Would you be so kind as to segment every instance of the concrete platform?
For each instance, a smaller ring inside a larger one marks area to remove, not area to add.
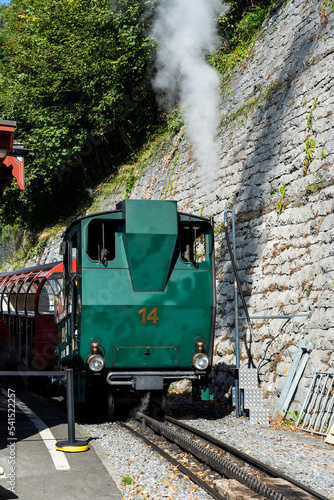
[[[88,440],[89,450],[84,452],[74,453],[66,453],[55,450],[55,442],[68,440],[66,415],[49,402],[27,391],[13,380],[8,378],[0,380],[0,438],[0,500],[14,499],[29,500],[51,500],[55,499],[68,500],[84,500],[97,498],[101,500],[122,500],[122,495],[117,485],[118,480],[111,463],[97,443],[87,436],[83,435],[80,427],[76,426],[76,440]],[[13,403],[15,399],[15,413],[13,409]]]

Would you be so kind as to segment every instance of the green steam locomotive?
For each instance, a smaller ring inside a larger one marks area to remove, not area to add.
[[[137,400],[147,393],[163,408],[167,389],[171,382],[182,379],[191,379],[195,397],[208,398],[208,375],[211,369],[215,320],[214,236],[212,220],[178,212],[176,201],[128,200],[116,204],[116,210],[85,216],[71,223],[65,232],[60,249],[63,260],[64,283],[56,299],[55,317],[58,328],[59,362],[63,368],[73,368],[75,373],[77,401],[83,402],[92,397],[107,398],[110,415],[116,404]]]

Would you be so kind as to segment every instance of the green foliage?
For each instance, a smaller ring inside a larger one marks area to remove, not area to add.
[[[286,189],[286,185],[284,183],[280,188],[276,189],[271,196],[272,197],[277,193],[281,194],[280,195],[280,196],[276,201],[275,203],[276,207],[275,211],[279,214],[278,215],[282,212],[285,206],[285,202],[284,200],[286,192],[285,187]]]
[[[174,173],[175,167],[178,161],[180,154],[179,150],[178,152],[177,150],[173,163],[168,180],[165,190],[164,197],[163,199],[166,200],[169,189],[171,192],[173,189],[173,180],[172,178]]]
[[[130,477],[132,476],[126,475],[122,477],[121,481],[126,484],[131,485],[133,481],[134,480]]]
[[[315,150],[315,140],[312,136],[308,136],[305,142],[305,150],[306,156],[303,162],[304,167],[303,170],[303,175],[306,176],[308,168],[313,158]],[[318,97],[315,97],[313,103],[313,105],[311,109],[308,114],[306,114],[307,129],[311,131],[312,129],[313,116],[313,112],[317,106]],[[324,151],[324,146],[320,157],[323,159]]]
[[[174,109],[172,112],[167,115],[167,128],[170,133],[174,135],[176,135],[180,130],[183,124],[183,120],[182,116],[181,111],[180,109]]]
[[[18,123],[15,136],[32,150],[25,165],[26,191],[22,194],[15,186],[5,192],[0,213],[2,219],[18,220],[30,227],[40,227],[76,208],[79,203],[86,203],[89,199],[83,195],[87,186],[91,187],[106,176],[142,143],[152,131],[158,116],[156,106],[147,77],[147,68],[151,46],[146,37],[147,18],[143,16],[143,5],[141,0],[59,0],[13,0],[4,15],[5,24],[0,33],[0,107],[2,118],[15,119]]]
[[[26,190],[21,193],[15,182],[5,191],[0,208],[0,225],[17,224],[21,227],[36,230],[86,209],[91,205],[90,193],[106,178],[111,178],[122,163],[130,164],[138,151],[156,132],[162,121],[167,124],[166,137],[178,133],[182,125],[182,117],[179,109],[164,117],[159,115],[148,75],[152,72],[152,57],[155,48],[147,35],[151,20],[144,10],[147,1],[136,0],[17,0],[12,0],[9,6],[0,6],[0,110],[2,118],[16,120],[18,125],[14,136],[32,150],[25,164]],[[222,48],[209,56],[209,60],[223,75],[226,82],[234,65],[247,65],[254,39],[275,0],[227,0],[230,10],[219,18],[219,30],[222,40]],[[126,197],[131,193],[137,174],[126,171]],[[140,165],[148,164],[151,152],[147,151]]]
[[[203,212],[205,208],[206,198],[205,199],[202,203],[200,213],[201,218],[203,216]]]
[[[312,160],[315,150],[315,139],[312,137],[310,137],[306,139],[305,144],[305,149],[306,157],[303,162],[304,166],[303,170],[303,174],[306,175],[307,171],[308,168]]]
[[[20,247],[24,239],[24,232],[17,226],[12,226],[8,225],[4,226],[0,229],[0,262],[4,262],[9,260],[16,252]]]
[[[325,146],[322,147],[321,155],[321,159],[325,159],[327,156],[324,151]]]
[[[320,180],[319,182],[313,183],[309,185],[305,188],[305,193],[306,195],[310,195],[318,191],[323,188],[323,184]]]
[[[307,114],[306,115],[307,128],[308,130],[312,130],[313,112],[316,109],[317,105],[318,98],[317,96],[314,100],[313,105],[309,113]]]
[[[24,230],[18,223],[13,225],[2,225],[0,228],[0,261],[2,268],[5,264],[9,264],[14,268],[22,268],[27,260],[39,255],[47,243],[48,239],[45,234],[41,238],[37,238],[37,234]]]
[[[4,30],[6,13],[8,8],[8,4],[4,4],[0,5],[0,65],[2,62],[6,62],[8,55],[6,50],[4,46],[5,42],[5,39]]]
[[[290,415],[290,418],[285,418],[283,419],[283,423],[285,426],[289,426],[296,425],[297,422],[300,414],[301,413],[296,410],[292,412],[288,411],[287,410],[287,414]],[[299,423],[301,426],[303,423],[303,419],[302,417]]]
[[[298,420],[299,416],[299,412],[295,410],[294,412],[287,411],[287,415],[288,413],[291,417],[291,418],[295,423]]]
[[[225,126],[235,122],[235,125],[245,122],[248,116],[266,100],[268,96],[271,91],[271,86],[269,86],[269,90],[267,89],[261,92],[257,96],[253,96],[245,102],[246,103],[242,106],[235,112],[229,115],[223,115],[221,118],[221,125]]]
[[[320,0],[319,5],[319,10],[321,22],[321,26],[324,30],[329,21],[329,15],[334,12],[334,1],[332,0],[324,0],[321,2]]]
[[[252,48],[256,37],[260,29],[272,6],[276,2],[273,0],[260,0],[254,2],[250,0],[227,0],[224,2],[230,6],[228,12],[222,15],[219,20],[219,33],[222,39],[222,46],[210,56],[210,62],[223,76],[223,85],[227,85],[229,80],[236,65],[240,66],[243,61],[243,66],[242,71],[246,68],[248,59],[250,57]]]
[[[125,182],[125,196],[127,199],[130,195],[135,183],[136,179],[136,177],[134,171],[132,170],[127,178]]]

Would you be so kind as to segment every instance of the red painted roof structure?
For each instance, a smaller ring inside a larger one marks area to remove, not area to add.
[[[0,197],[4,191],[10,184],[14,176],[21,190],[24,190],[24,156],[28,150],[24,149],[22,144],[17,143],[14,139],[14,133],[16,125],[16,121],[4,120],[0,120]]]

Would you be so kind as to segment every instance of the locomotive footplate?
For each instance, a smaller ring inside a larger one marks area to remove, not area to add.
[[[199,374],[203,376],[203,373],[197,373],[193,371],[173,371],[163,372],[159,371],[153,372],[141,372],[136,371],[132,372],[109,372],[107,376],[107,383],[112,386],[129,386],[136,390],[143,390],[147,391],[152,390],[163,390],[164,384],[183,379],[198,379]]]

